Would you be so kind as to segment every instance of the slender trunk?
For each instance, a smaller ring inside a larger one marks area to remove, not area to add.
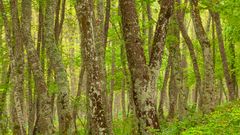
[[[230,61],[231,62],[230,69],[231,76],[234,84],[235,89],[235,93],[238,94],[238,87],[236,74],[235,65],[235,56],[236,58],[235,53],[235,45],[232,40],[228,41],[230,42],[229,46],[230,54],[231,54]],[[240,95],[237,95],[237,99],[238,97]]]
[[[219,90],[219,103],[217,104],[221,105],[223,100],[223,96],[224,90],[222,79],[220,79],[219,82],[219,88],[218,86]]]
[[[164,118],[164,110],[163,106],[164,108],[164,103],[167,104],[165,103],[166,99],[167,93],[166,93],[168,81],[169,79],[169,75],[171,68],[171,57],[169,54],[168,59],[168,61],[167,66],[165,70],[163,85],[161,89],[159,108],[158,107],[159,118],[162,119]]]
[[[39,15],[38,20],[39,18],[38,23],[38,30],[37,45],[37,53],[40,58],[40,52],[42,51],[41,48],[41,44],[43,36],[43,9],[42,5],[43,5],[40,1],[40,0],[39,1]]]
[[[75,99],[78,101],[81,101],[81,97],[82,91],[83,81],[85,70],[85,66],[82,65],[81,68],[79,76],[78,87],[77,95]],[[77,118],[78,110],[78,106],[76,105],[74,105],[73,111],[73,115],[74,129],[76,134],[77,132],[77,122],[76,124],[77,120],[76,122]]]
[[[229,93],[229,100],[231,101],[235,99],[236,99],[237,95],[237,93],[235,93],[234,81],[232,79],[228,64],[227,59],[227,57],[225,51],[223,37],[222,33],[222,29],[221,25],[220,18],[219,14],[214,12],[213,14],[212,12],[212,15],[216,24],[217,37],[218,39],[219,48],[222,60],[222,64],[224,71],[224,75]]]
[[[204,74],[203,89],[201,92],[200,103],[200,107],[201,111],[205,114],[211,112],[215,108],[216,104],[216,92],[214,88],[214,77],[213,64],[211,47],[210,42],[204,30],[201,19],[198,4],[198,0],[191,0],[191,13],[193,21],[195,32],[198,39],[201,45],[203,51],[204,63]]]
[[[27,70],[28,76],[28,82],[27,86],[28,84],[27,92],[28,98],[27,96],[28,113],[27,111],[28,117],[28,132],[29,134],[33,133],[34,123],[34,118],[35,118],[34,116],[36,115],[33,114],[35,107],[33,103],[33,98],[32,94],[33,96],[32,89],[33,91],[32,84],[32,73],[30,65],[30,61],[28,58],[28,66]]]
[[[153,23],[152,14],[151,6],[149,2],[147,2],[147,12],[148,22],[150,25],[148,29],[148,46],[149,58],[151,55],[151,50],[152,50],[151,46],[153,35],[153,28],[152,21]]]
[[[113,125],[112,127],[113,120],[113,116],[112,112],[113,108],[113,97],[114,93],[115,81],[115,77],[114,79],[116,65],[115,64],[115,46],[112,45],[112,60],[111,71],[111,75],[110,90],[110,94],[108,100],[109,98],[108,104],[109,102],[109,109],[108,107],[109,116],[108,116],[110,120],[109,127],[110,134],[113,134]]]
[[[59,44],[59,40],[63,25],[65,16],[65,10],[66,0],[57,0],[56,4],[55,15],[55,20],[54,31],[55,41],[57,45]]]
[[[124,44],[121,44],[121,60],[122,72],[124,76],[122,82],[122,106],[123,120],[126,119],[127,115],[126,108],[125,95],[126,95],[125,93],[127,92],[125,92],[128,86],[127,84],[128,80],[128,76],[126,64],[126,54],[125,50],[124,46],[125,48]],[[129,97],[128,99],[130,104],[131,100],[132,102],[132,98]],[[129,94],[130,89],[128,92]],[[133,110],[132,111],[133,113]]]
[[[196,54],[194,50],[194,46],[191,39],[190,38],[187,32],[187,30],[184,24],[184,16],[183,11],[178,11],[177,14],[177,22],[182,35],[185,41],[189,51],[193,66],[193,68],[196,80],[195,91],[196,93],[194,102],[197,106],[197,103],[198,93],[201,93],[201,88],[202,90],[201,84],[202,86],[201,82],[202,84],[201,76],[197,60],[197,58]],[[178,4],[180,4],[179,1]]]
[[[87,91],[89,99],[89,113],[91,116],[91,123],[93,123],[95,128],[91,128],[90,131],[94,134],[107,134],[108,132],[106,117],[106,114],[104,109],[102,96],[101,92],[102,92],[104,86],[101,85],[103,85],[100,74],[101,70],[97,60],[98,56],[98,53],[96,49],[95,33],[93,28],[94,24],[93,17],[93,10],[91,4],[91,2],[86,0],[79,0],[81,1],[77,1],[76,8],[77,16],[79,23],[80,30],[81,36],[81,47],[83,55],[83,59],[85,66],[86,64],[87,78]]]
[[[52,120],[51,116],[50,103],[49,105],[50,99],[48,93],[46,82],[44,81],[44,77],[41,66],[39,57],[37,54],[37,52],[34,47],[34,43],[32,39],[31,32],[31,16],[32,12],[31,11],[32,9],[31,4],[32,6],[31,0],[23,0],[22,3],[22,25],[23,39],[26,49],[30,67],[33,74],[36,87],[37,95],[37,121],[35,127],[36,131],[34,131],[35,133],[40,134],[52,134],[53,132]],[[34,118],[31,118],[31,123],[28,124],[32,124],[30,130],[29,134],[33,134],[33,132]],[[30,91],[29,94],[33,94]],[[32,105],[32,109],[34,108]]]
[[[57,96],[57,108],[59,123],[59,133],[62,134],[70,134],[71,132],[71,119],[69,97],[69,84],[66,70],[62,60],[62,57],[58,48],[57,49],[57,44],[54,38],[54,0],[47,0],[46,3],[46,9],[44,31],[45,43],[48,56],[50,60],[50,65],[52,66],[56,76],[56,83],[59,89]]]
[[[11,78],[11,80],[9,80],[9,85],[10,87],[13,82],[13,78],[12,80],[13,75],[14,61],[15,57],[14,59],[14,47],[11,35],[11,31],[12,33],[11,29],[7,16],[6,11],[5,13],[5,8],[2,0],[0,0],[0,11],[2,12],[0,12],[3,19],[4,28],[5,32],[5,38],[9,51],[10,58],[11,62],[9,68],[10,71],[8,72],[10,73],[9,78]],[[3,92],[3,97],[1,98],[4,103],[4,99],[5,101],[4,97],[5,97]],[[12,93],[11,91],[11,95],[12,97]],[[12,89],[12,87],[9,88]],[[11,101],[13,101],[12,98]],[[2,105],[4,105],[3,103]]]
[[[1,70],[3,71],[2,73],[1,80],[2,78],[1,85],[5,87],[4,88],[0,93],[0,122],[1,120],[0,127],[0,134],[4,135],[7,134],[7,130],[8,126],[6,123],[7,123],[7,112],[5,110],[6,108],[7,92],[9,89],[8,85],[9,85],[11,70],[11,69],[10,65],[7,72],[3,72],[6,70]]]
[[[22,134],[20,135],[26,134],[25,123],[23,115],[23,93],[24,85],[23,87],[24,81],[24,54],[23,45],[21,37],[20,27],[20,23],[18,11],[18,4],[17,0],[11,0],[10,3],[11,8],[12,26],[13,37],[14,51],[14,59],[15,61],[13,63],[13,74],[14,80],[13,78],[14,89],[12,95],[13,100],[12,107],[13,120],[14,124],[13,132],[15,133]],[[14,121],[18,120],[17,121],[17,122]]]
[[[181,59],[181,66],[180,64],[181,72],[180,70],[181,78],[181,88],[179,94],[178,111],[179,115],[179,119],[182,120],[183,120],[183,118],[187,116],[188,110],[188,103],[187,105],[188,101],[189,87],[187,85],[187,73],[188,75],[187,68],[188,64],[187,61],[185,48],[183,48]]]
[[[169,43],[170,47],[169,46],[171,61],[171,74],[170,78],[169,95],[169,114],[168,118],[171,120],[172,119],[176,116],[177,111],[178,95],[179,93],[182,99],[183,91],[183,89],[181,89],[181,80],[180,76],[181,71],[180,64],[181,57],[180,50],[180,32],[177,26],[176,20],[176,16],[174,16],[171,19],[168,34],[169,37],[173,38],[173,41]],[[178,103],[180,104],[182,103]]]

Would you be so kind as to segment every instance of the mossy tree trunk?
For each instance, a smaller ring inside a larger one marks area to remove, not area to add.
[[[204,61],[204,72],[203,89],[201,92],[200,103],[200,107],[201,111],[205,114],[210,112],[213,111],[213,110],[216,105],[216,91],[214,88],[214,75],[213,60],[211,46],[210,42],[205,31],[203,27],[199,9],[198,4],[198,0],[192,0],[190,1],[191,5],[191,14],[195,31],[197,38],[200,43],[203,53]]]
[[[37,112],[37,118],[33,118],[33,120],[28,124],[34,124],[34,119],[37,119],[34,131],[31,129],[29,130],[29,134],[52,134],[53,132],[53,126],[51,114],[50,102],[50,98],[48,94],[47,86],[45,81],[43,72],[39,57],[38,57],[36,49],[34,47],[34,43],[32,39],[31,32],[31,28],[32,4],[31,0],[23,0],[22,3],[22,24],[23,40],[27,52],[27,56],[29,61],[30,68],[33,74],[36,88],[37,98],[37,109],[36,114]],[[33,107],[29,109],[31,109],[35,106],[30,106]]]
[[[46,2],[46,6],[44,28],[44,40],[46,47],[47,53],[50,60],[51,67],[52,67],[55,74],[55,80],[58,87],[57,100],[57,108],[59,123],[59,133],[62,134],[70,134],[71,132],[71,120],[72,120],[70,112],[71,111],[70,107],[69,96],[69,83],[67,73],[65,67],[63,63],[62,57],[60,53],[60,51],[55,40],[54,25],[54,10],[55,4],[54,0],[47,0]]]
[[[89,112],[91,116],[90,120],[93,125],[89,131],[93,134],[108,134],[106,115],[103,104],[103,100],[101,92],[102,92],[104,86],[103,85],[101,78],[101,69],[99,65],[97,60],[98,56],[98,53],[96,49],[96,42],[94,28],[93,13],[93,9],[91,5],[92,4],[90,0],[80,0],[76,2],[76,7],[77,17],[79,22],[81,37],[81,48],[83,56],[83,60],[86,67],[87,77],[87,92],[89,100]]]
[[[139,134],[148,134],[147,127],[158,129],[159,127],[155,102],[155,97],[153,94],[156,89],[156,81],[158,77],[158,73],[161,66],[161,63],[164,46],[166,33],[167,24],[170,17],[172,13],[173,5],[173,1],[166,0],[162,1],[161,6],[161,11],[160,11],[155,33],[150,57],[150,62],[148,66],[147,64],[142,45],[143,43],[141,39],[141,35],[139,26],[138,22],[138,18],[137,14],[134,0],[119,0],[122,18],[122,22],[123,36],[125,41],[125,45],[126,49],[129,68],[131,75],[132,86],[133,98],[135,106],[135,111],[138,119],[139,129]]]

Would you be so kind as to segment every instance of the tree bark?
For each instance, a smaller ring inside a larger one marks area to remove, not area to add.
[[[12,119],[14,123],[13,132],[14,133],[20,134],[22,135],[26,134],[25,123],[23,115],[23,99],[24,79],[24,50],[22,41],[21,37],[20,28],[20,23],[18,11],[18,4],[17,0],[11,0],[10,2],[11,12],[12,24],[13,40],[14,48],[13,52],[14,52],[13,56],[14,56],[13,66],[12,71],[13,69],[13,81],[14,89],[12,95],[13,100],[12,105]]]
[[[80,30],[81,36],[81,47],[83,55],[83,59],[85,66],[86,64],[87,76],[87,91],[89,99],[89,106],[91,118],[91,123],[93,123],[95,127],[90,129],[93,135],[94,134],[106,134],[108,133],[106,117],[106,114],[104,110],[103,101],[101,91],[102,93],[103,88],[100,76],[101,68],[100,68],[97,60],[98,56],[98,51],[97,53],[96,46],[95,35],[94,31],[93,10],[91,5],[91,1],[85,0],[78,0],[77,3],[76,8],[77,16],[79,23]]]
[[[159,108],[158,109],[159,117],[160,119],[164,119],[164,111],[163,106],[164,108],[164,102],[166,101],[167,91],[166,93],[167,87],[167,86],[169,79],[169,74],[171,70],[171,62],[172,64],[171,59],[172,59],[169,53],[168,59],[167,68],[166,66],[164,77],[163,85],[161,89]]]
[[[23,0],[22,3],[22,25],[23,39],[26,49],[29,62],[31,70],[33,73],[36,88],[37,92],[37,119],[34,132],[37,134],[52,134],[53,132],[53,126],[51,114],[50,103],[50,99],[48,95],[47,85],[46,84],[42,70],[39,57],[38,58],[37,52],[34,47],[34,43],[32,39],[31,32],[31,25],[32,5],[31,0]],[[33,130],[31,129],[29,134],[33,134]],[[33,123],[28,123],[31,124]]]
[[[201,82],[202,84],[201,76],[197,60],[197,58],[196,54],[194,50],[194,46],[191,39],[190,38],[187,32],[187,30],[184,24],[184,10],[178,10],[177,15],[177,22],[182,35],[185,41],[189,51],[193,66],[195,76],[196,80],[195,90],[196,92],[196,97],[194,102],[197,106],[197,101],[198,93],[201,93],[201,88],[202,90],[201,84],[202,86]],[[180,7],[180,4],[178,0],[177,2],[179,3],[177,3]]]
[[[213,111],[213,110],[216,105],[216,91],[214,88],[214,72],[211,48],[210,42],[204,30],[201,19],[198,4],[198,0],[192,0],[190,1],[191,5],[191,14],[193,21],[195,32],[198,39],[201,45],[203,51],[204,63],[204,74],[203,89],[201,92],[200,103],[200,107],[201,111],[205,114],[210,112]]]
[[[161,9],[159,16],[153,43],[152,48],[150,61],[149,66],[146,64],[146,60],[142,46],[142,43],[139,25],[134,0],[119,0],[122,19],[122,24],[123,34],[125,42],[129,68],[131,75],[132,84],[133,96],[137,118],[138,118],[139,130],[138,132],[141,134],[148,134],[147,127],[158,129],[159,128],[159,124],[156,111],[155,98],[153,94],[156,89],[156,82],[158,75],[159,69],[161,65],[162,54],[164,46],[166,31],[168,20],[172,13],[173,5],[173,1],[166,0],[162,2]]]
[[[57,48],[57,44],[54,38],[54,0],[47,0],[46,3],[46,9],[44,31],[45,43],[48,56],[50,60],[51,66],[52,66],[56,76],[56,83],[59,89],[57,96],[57,108],[59,123],[59,133],[62,134],[70,134],[71,132],[71,119],[69,97],[69,84],[66,70],[65,69],[59,49]]]
[[[222,33],[222,29],[221,25],[220,18],[219,14],[215,12],[212,13],[212,17],[213,17],[216,24],[216,28],[218,41],[220,53],[221,54],[222,64],[224,71],[224,75],[226,82],[229,93],[229,100],[231,101],[235,99],[236,99],[237,95],[237,93],[235,93],[235,89],[234,82],[232,79],[230,72],[228,63],[227,58],[225,51],[223,37]]]
[[[181,88],[181,76],[182,68],[180,68],[181,55],[180,52],[180,32],[176,22],[176,17],[174,14],[171,19],[168,34],[169,39],[170,37],[169,46],[170,56],[172,60],[171,61],[171,71],[169,91],[169,115],[168,117],[171,121],[175,116],[176,118],[178,103],[178,96],[179,94],[183,94],[183,92]]]
[[[80,101],[81,101],[81,96],[82,92],[83,80],[85,71],[85,67],[86,66],[82,65],[80,71],[78,85],[77,97],[76,95],[75,100]],[[77,122],[76,124],[77,120],[76,122],[77,118],[78,110],[78,106],[74,105],[73,111],[73,115],[74,129],[76,134],[77,132]]]
[[[181,80],[181,85],[179,94],[178,111],[178,117],[181,121],[182,120],[187,116],[188,112],[188,101],[189,87],[187,85],[188,77],[187,66],[188,66],[186,54],[186,48],[181,49],[183,50],[181,56],[181,63],[180,68],[181,68],[180,72]]]

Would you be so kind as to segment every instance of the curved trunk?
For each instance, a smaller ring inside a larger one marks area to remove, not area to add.
[[[198,4],[198,0],[192,0],[190,1],[191,5],[191,13],[193,21],[195,32],[199,42],[200,42],[203,51],[204,63],[204,73],[203,90],[201,91],[200,104],[199,103],[201,109],[203,113],[208,113],[212,111],[216,105],[216,92],[214,88],[214,75],[213,60],[210,42],[204,30],[201,19]]]
[[[46,6],[44,32],[44,37],[47,53],[50,60],[50,63],[56,76],[56,83],[59,89],[57,96],[57,108],[59,123],[59,130],[60,134],[64,134],[71,133],[71,119],[69,98],[69,85],[67,73],[64,66],[61,55],[54,38],[54,0],[47,0],[46,2]]]
[[[76,6],[77,18],[78,18],[81,35],[81,47],[83,58],[84,64],[86,65],[87,79],[87,90],[89,101],[89,112],[91,116],[91,120],[90,120],[94,127],[90,129],[92,134],[107,134],[108,132],[106,117],[106,114],[104,109],[102,95],[101,93],[104,87],[101,78],[101,69],[99,65],[97,60],[98,56],[98,53],[96,49],[95,33],[94,31],[93,10],[91,5],[91,1],[85,0],[81,0],[79,1],[78,1]]]

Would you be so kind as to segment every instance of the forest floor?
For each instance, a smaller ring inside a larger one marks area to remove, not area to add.
[[[188,117],[181,121],[177,121],[169,123],[170,122],[162,122],[161,127],[161,132],[159,133],[155,133],[153,134],[160,135],[240,135],[240,100],[238,100],[230,103],[226,103],[218,107],[217,107],[215,111],[207,115],[203,116],[200,114],[194,112],[190,113]],[[130,135],[131,133],[131,119],[128,119],[124,121],[118,120],[114,122],[114,133],[117,135]]]
[[[165,135],[179,135],[177,134],[186,135],[240,135],[240,100],[238,100],[233,102],[224,104],[218,107],[217,107],[215,111],[208,115],[202,116],[198,114],[195,114],[191,115],[187,118],[182,121],[177,121],[174,123],[169,124],[165,124],[165,126],[160,134]]]
[[[155,135],[240,135],[240,100],[238,100],[228,103],[224,103],[216,108],[215,111],[209,114],[204,116],[200,114],[193,111],[184,119],[182,121],[176,120],[173,122],[161,122],[161,131],[156,133],[156,132],[152,133]],[[127,119],[123,121],[122,119],[116,119],[113,121],[114,133],[116,135],[131,135],[134,130],[133,128],[134,122],[133,118],[129,117]],[[81,129],[78,134],[80,135],[84,135],[85,133],[84,129]]]

